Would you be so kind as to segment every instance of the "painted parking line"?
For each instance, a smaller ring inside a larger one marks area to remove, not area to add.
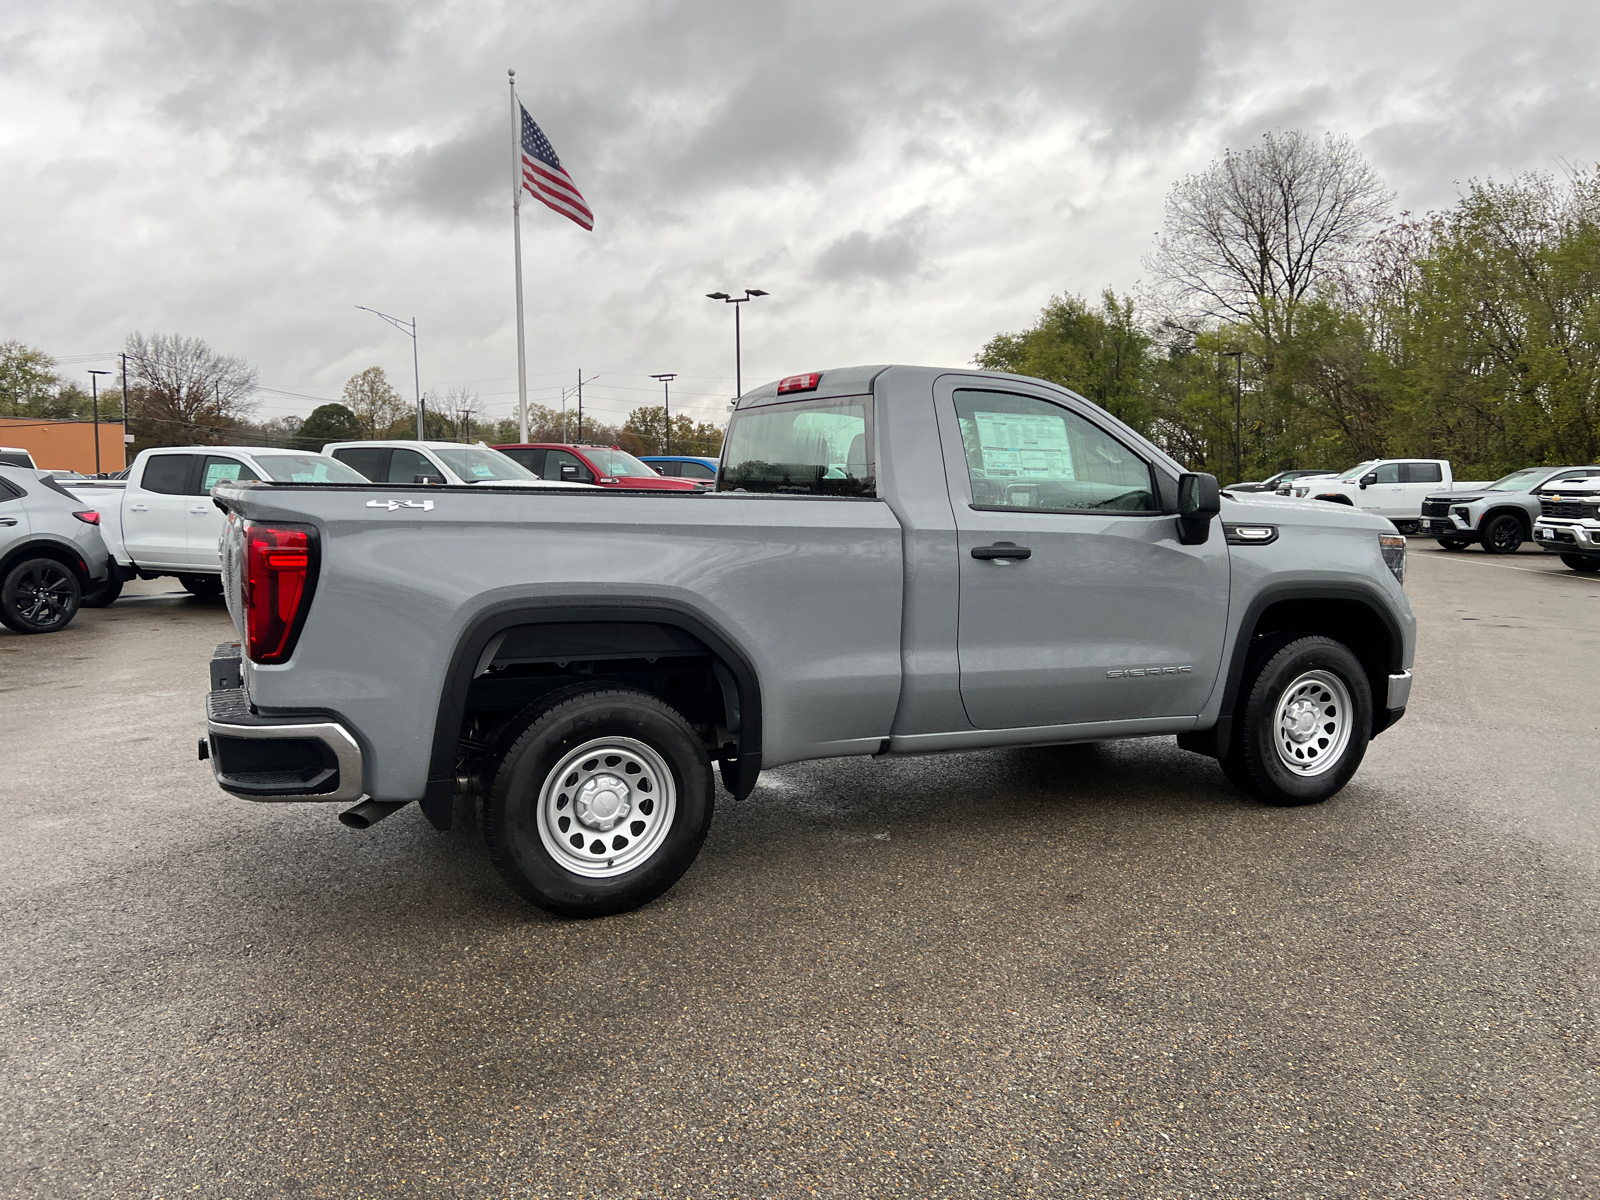
[[[1490,562],[1479,565],[1496,569],[1505,569],[1537,574],[1546,577],[1589,583],[1600,582],[1600,576],[1591,575],[1587,576],[1579,573],[1562,573],[1552,570],[1545,570],[1519,567],[1508,564]],[[1442,555],[1436,556],[1429,555],[1430,560],[1461,563],[1471,561]]]

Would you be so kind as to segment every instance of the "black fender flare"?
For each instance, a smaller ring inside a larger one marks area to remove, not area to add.
[[[1531,539],[1533,519],[1522,507],[1513,505],[1499,505],[1487,509],[1477,523],[1477,530],[1481,532],[1491,520],[1504,515],[1511,515],[1516,517],[1523,532],[1523,540]]]
[[[1276,604],[1288,601],[1331,601],[1357,604],[1377,620],[1389,636],[1388,672],[1399,673],[1405,648],[1403,631],[1381,592],[1375,587],[1354,581],[1340,583],[1299,584],[1287,583],[1267,587],[1254,597],[1245,612],[1227,660],[1223,694],[1216,725],[1211,729],[1180,735],[1180,746],[1221,758],[1230,744],[1234,716],[1245,670],[1250,658],[1255,630],[1268,610]],[[1380,723],[1373,733],[1380,732],[1390,720],[1380,697],[1375,697],[1374,711],[1375,721]]]
[[[736,799],[746,798],[753,789],[761,767],[762,706],[759,679],[751,660],[734,638],[697,610],[670,601],[650,598],[620,600],[614,596],[565,596],[546,599],[524,598],[503,600],[479,612],[453,649],[440,698],[424,795],[419,805],[435,828],[449,830],[453,810],[457,748],[469,688],[476,668],[491,640],[506,630],[525,625],[576,623],[648,623],[674,626],[701,640],[732,678],[738,701],[739,724],[736,761],[724,771],[724,781]]]
[[[4,576],[16,562],[28,557],[47,557],[57,560],[73,572],[82,591],[88,591],[93,580],[80,548],[71,542],[49,534],[38,534],[8,552],[0,563],[0,577]]]

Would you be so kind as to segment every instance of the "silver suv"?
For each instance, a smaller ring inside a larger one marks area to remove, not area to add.
[[[110,558],[98,528],[99,513],[73,497],[46,474],[28,468],[0,465],[0,623],[19,633],[56,632],[72,622],[86,593],[92,593],[107,581],[110,571]]]
[[[1520,469],[1486,486],[1427,496],[1422,505],[1422,533],[1433,536],[1445,550],[1462,550],[1475,543],[1491,554],[1513,554],[1532,534],[1533,525],[1540,514],[1540,489],[1552,489],[1565,482],[1600,477],[1600,466],[1576,467],[1546,467]]]

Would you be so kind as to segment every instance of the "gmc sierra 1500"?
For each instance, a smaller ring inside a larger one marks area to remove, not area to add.
[[[1230,497],[1084,398],[1039,380],[979,371],[864,366],[789,377],[741,396],[728,428],[716,492],[646,493],[227,481],[212,493],[229,515],[223,579],[243,648],[218,648],[204,746],[223,789],[248,799],[362,801],[343,818],[361,827],[414,800],[436,826],[447,828],[458,788],[476,791],[490,857],[513,889],[548,910],[577,916],[622,912],[662,894],[693,862],[713,817],[713,765],[734,798],[747,797],[764,767],[829,756],[910,754],[1167,734],[1220,762],[1235,784],[1272,805],[1315,803],[1337,792],[1358,768],[1368,742],[1405,712],[1416,625],[1402,587],[1406,545],[1386,519],[1347,506]]]

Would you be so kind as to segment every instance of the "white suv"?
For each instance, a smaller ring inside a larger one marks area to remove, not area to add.
[[[481,485],[593,490],[592,485],[544,480],[505,454],[482,443],[471,444],[438,441],[388,440],[327,443],[321,450],[374,482],[398,484]]]

